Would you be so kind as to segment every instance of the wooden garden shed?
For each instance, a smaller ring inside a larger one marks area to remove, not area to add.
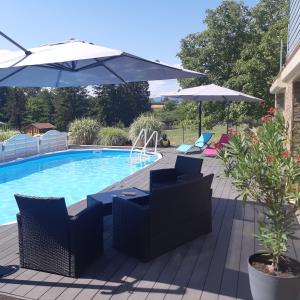
[[[46,133],[48,131],[56,128],[55,126],[50,123],[33,123],[27,126],[23,129],[24,133],[31,135],[42,134]]]

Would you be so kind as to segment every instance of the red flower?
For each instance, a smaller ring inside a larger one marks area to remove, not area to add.
[[[282,152],[282,156],[285,158],[289,158],[290,156],[290,152],[287,150],[286,150]]]
[[[267,155],[266,160],[267,158],[267,162],[271,163],[272,162],[276,159],[275,158],[273,155]]]
[[[296,162],[299,163],[300,163],[300,154],[298,154],[295,158]]]
[[[256,137],[252,137],[252,143],[255,145],[259,144],[258,143],[258,141]]]
[[[270,107],[268,111],[268,112],[270,115],[274,115],[277,111],[277,109],[273,107]]]
[[[266,122],[271,120],[272,116],[270,115],[264,115],[266,116],[262,116],[261,119],[261,120]]]
[[[233,128],[229,128],[228,131],[228,132],[230,135],[234,133],[234,129]]]

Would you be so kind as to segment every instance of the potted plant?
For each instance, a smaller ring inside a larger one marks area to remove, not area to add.
[[[167,134],[162,134],[161,139],[159,141],[159,145],[162,147],[169,147],[170,145],[170,141],[167,136]]]
[[[296,229],[295,218],[297,211],[300,197],[294,187],[300,180],[300,154],[292,155],[286,148],[288,140],[288,130],[283,115],[273,108],[268,111],[268,115],[262,117],[262,125],[254,129],[249,129],[240,135],[233,135],[229,145],[220,150],[219,155],[224,164],[226,175],[231,177],[233,183],[241,193],[244,202],[249,198],[257,201],[263,205],[262,216],[262,221],[258,222],[258,230],[256,236],[263,250],[250,256],[248,263],[249,276],[251,292],[254,300],[265,300],[300,299],[300,263],[286,255],[289,239],[295,238],[294,233]]]

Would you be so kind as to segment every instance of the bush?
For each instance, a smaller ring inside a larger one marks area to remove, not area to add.
[[[129,144],[129,140],[126,131],[120,128],[112,127],[101,128],[99,135],[98,136],[98,142],[100,145],[107,146],[124,146]]]
[[[75,144],[86,145],[90,145],[96,142],[97,141],[97,137],[100,127],[99,123],[95,120],[88,118],[83,118],[81,119],[77,119],[70,123],[69,127],[70,135],[70,139],[71,143]]]
[[[288,130],[286,123],[282,114],[270,109],[268,115],[262,117],[263,124],[259,127],[248,131],[241,135],[232,135],[230,144],[226,146],[220,151],[219,156],[222,159],[225,166],[225,173],[232,178],[233,183],[242,194],[243,201],[246,201],[248,197],[264,204],[263,214],[264,218],[262,222],[258,222],[258,231],[256,236],[262,247],[265,252],[269,253],[272,260],[272,266],[275,271],[280,271],[281,263],[284,253],[288,251],[289,240],[294,238],[295,227],[294,218],[300,198],[300,194],[292,188],[300,181],[300,155],[292,156],[290,152],[286,149],[286,144],[288,140]]]
[[[158,131],[158,133],[159,137],[162,129],[162,123],[152,115],[151,114],[145,115],[143,114],[138,117],[130,126],[129,135],[130,140],[134,143],[142,129],[146,129],[147,134],[147,138],[149,138],[154,131]],[[139,146],[143,146],[145,144],[144,143],[141,138],[141,142],[140,140],[137,145]],[[148,145],[148,146],[153,147],[155,142],[154,143],[154,138]]]
[[[0,142],[2,142],[19,133],[18,131],[14,130],[11,129],[11,130],[0,129]]]

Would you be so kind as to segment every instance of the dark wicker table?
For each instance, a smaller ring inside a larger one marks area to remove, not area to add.
[[[137,201],[142,204],[147,198],[149,195],[148,193],[144,191],[134,187],[132,188],[128,188],[116,190],[108,192],[102,192],[90,195],[87,196],[87,205],[88,207],[93,205],[98,201],[102,202],[103,206],[103,214],[104,216],[113,214],[112,213],[112,203],[113,197],[119,197],[127,201],[128,200],[133,201]],[[125,193],[128,192],[133,193],[136,195],[128,196],[121,194],[125,192]]]

